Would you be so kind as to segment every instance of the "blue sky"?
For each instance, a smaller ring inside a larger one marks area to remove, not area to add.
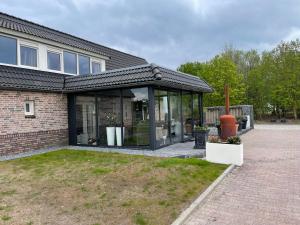
[[[231,45],[236,48],[247,50],[256,48],[258,51],[269,50],[282,40],[288,40],[300,38],[300,0],[294,0],[170,0],[65,0],[41,0],[37,1],[29,0],[1,0],[0,11],[35,22],[114,48],[146,58],[148,62],[152,62],[175,69],[181,64],[190,61],[206,61],[224,49],[225,45]]]

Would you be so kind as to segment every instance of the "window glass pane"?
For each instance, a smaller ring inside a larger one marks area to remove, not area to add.
[[[24,104],[26,105],[26,112],[30,112],[30,104],[28,103]]]
[[[37,49],[29,47],[23,46],[20,47],[21,61],[21,65],[31,66],[33,67],[37,67]]]
[[[183,92],[182,97],[182,102],[183,120],[183,125],[184,135],[184,139],[190,139],[192,136],[193,127],[192,112],[192,97],[191,93],[187,92]]]
[[[73,74],[77,74],[77,58],[75,53],[72,53],[64,51],[63,55],[64,59],[64,72]]]
[[[121,129],[121,105],[120,90],[108,90],[110,91],[105,91],[98,93],[97,99],[98,105],[98,126],[99,144],[103,146],[113,146],[115,145],[122,146]],[[126,129],[123,129],[124,134]]]
[[[76,99],[76,126],[77,140],[77,144],[90,145],[95,145],[97,144],[96,139],[96,122],[95,101],[95,97],[90,97],[78,96]]]
[[[47,53],[48,69],[55,70],[61,71],[59,70],[61,70],[60,59],[60,55],[59,53],[49,52]]]
[[[125,135],[124,140],[124,145],[129,146],[145,146],[149,145],[149,110],[148,101],[149,103],[148,94],[148,88],[137,88],[133,89],[123,89],[123,115],[124,131]]]
[[[92,73],[94,74],[101,73],[101,64],[96,62],[92,62]]]
[[[0,63],[12,64],[16,65],[17,63],[17,43],[16,39],[8,37],[2,36],[0,36]]]
[[[157,147],[165,145],[170,144],[169,131],[169,124],[168,115],[169,117],[168,102],[169,100],[167,91],[159,90],[155,90],[154,94],[155,98],[155,115],[156,135],[156,145]]]
[[[182,135],[181,137],[182,132],[181,117],[181,97],[180,92],[169,92],[170,100],[170,111],[171,129],[171,133],[172,143],[177,143],[181,141],[182,139]]]
[[[199,103],[199,94],[195,93],[193,95],[193,113],[194,125],[200,125],[200,118]]]
[[[79,55],[79,74],[89,74],[90,72],[90,61],[89,57],[85,56]]]

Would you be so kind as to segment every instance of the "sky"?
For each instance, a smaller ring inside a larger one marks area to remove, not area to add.
[[[149,62],[175,69],[182,64],[191,61],[207,61],[220,52],[228,45],[244,50],[256,49],[260,52],[272,49],[280,42],[300,38],[300,0],[38,0],[0,0],[0,11],[50,27],[116,49],[145,58]]]

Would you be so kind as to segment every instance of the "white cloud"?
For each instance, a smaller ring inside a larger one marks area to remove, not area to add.
[[[297,39],[300,39],[300,28],[298,27],[293,27],[289,30],[291,31],[282,39],[285,41],[289,41]]]
[[[185,3],[189,6],[191,10],[197,14],[199,14],[203,17],[206,17],[210,15],[208,14],[214,13],[218,10],[228,6],[229,5],[233,2],[235,2],[232,0],[184,0]]]
[[[226,43],[231,44],[237,48],[247,50],[253,48],[260,51],[273,49],[281,40],[288,40],[300,38],[300,22],[299,17],[300,7],[299,0],[288,0],[282,1],[262,0],[51,0],[25,0],[1,0],[0,10],[25,19],[40,23],[46,26],[79,36],[92,41],[128,52],[146,58],[148,61],[174,68],[187,61],[203,61],[208,60],[223,49]]]

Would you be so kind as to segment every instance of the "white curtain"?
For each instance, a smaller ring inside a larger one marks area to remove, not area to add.
[[[24,65],[28,66],[37,67],[37,50],[33,48],[22,46],[21,47],[21,64]]]

